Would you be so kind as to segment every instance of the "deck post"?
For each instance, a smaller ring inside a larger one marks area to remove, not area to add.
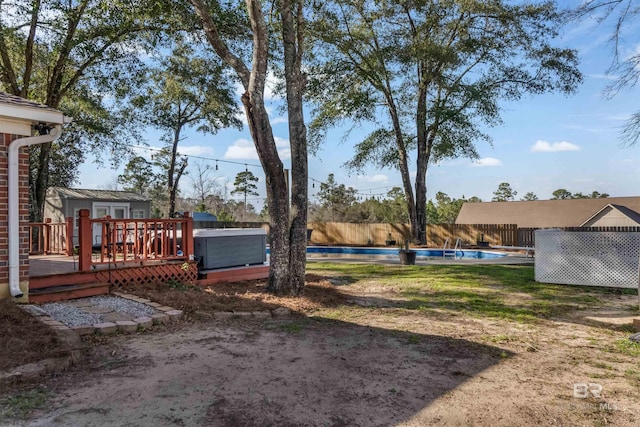
[[[73,225],[74,217],[67,217],[65,221],[66,225],[65,226],[65,256],[73,256]]]
[[[91,224],[88,209],[81,209],[79,212],[79,264],[79,271],[89,271],[91,267],[92,241]]]
[[[45,255],[49,255],[51,251],[51,222],[52,222],[51,218],[45,218],[45,221],[43,225],[43,251]]]
[[[182,247],[184,255],[189,260],[193,259],[194,252],[193,235],[193,218],[191,217],[189,212],[184,212],[184,218],[187,220],[185,221],[182,236]]]

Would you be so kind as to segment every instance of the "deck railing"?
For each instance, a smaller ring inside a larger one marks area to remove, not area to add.
[[[193,258],[193,222],[188,212],[182,218],[160,219],[115,219],[108,217],[97,219],[89,219],[89,209],[84,209],[79,212],[78,228],[74,236],[74,218],[67,218],[65,222],[53,223],[50,218],[42,222],[29,224],[29,245],[30,255],[42,254],[47,255],[59,254],[78,257],[79,271],[87,271],[101,264],[125,265],[135,263],[142,264],[159,261],[186,260]]]
[[[78,241],[79,269],[85,271],[101,264],[108,264],[121,265],[135,263],[143,264],[149,262],[180,260],[188,260],[193,257],[193,221],[187,212],[182,218],[160,219],[115,219],[108,217],[97,219],[90,219],[88,210],[80,210],[79,215]]]
[[[73,246],[71,241],[72,231],[72,219],[68,218],[66,222],[54,223],[49,219],[45,219],[45,222],[33,223],[29,223],[29,243],[30,241],[29,252],[31,255],[42,254],[48,255],[53,254],[72,255]]]

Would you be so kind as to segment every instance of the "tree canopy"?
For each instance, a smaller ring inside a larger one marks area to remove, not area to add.
[[[105,151],[122,152],[122,145],[135,136],[136,127],[131,125],[126,114],[121,114],[118,103],[108,103],[107,99],[114,99],[118,92],[128,89],[129,76],[134,75],[142,65],[139,54],[148,36],[160,26],[155,2],[129,2],[98,0],[41,1],[37,0],[17,0],[10,3],[0,2],[0,90],[39,102],[62,111],[74,121],[66,127],[62,138],[55,143],[44,144],[32,150],[30,163],[32,219],[39,220],[43,209],[46,189],[50,184],[69,185],[77,178],[77,166],[84,160],[84,152],[100,153]]]
[[[220,60],[201,49],[197,51],[190,44],[178,39],[169,55],[164,55],[158,59],[156,66],[149,67],[139,80],[139,85],[130,97],[131,104],[140,122],[162,131],[161,141],[166,145],[156,156],[165,169],[164,184],[168,199],[168,217],[175,211],[175,202],[180,180],[186,169],[188,162],[187,158],[179,156],[178,147],[185,129],[190,128],[206,134],[213,134],[222,128],[234,126],[239,128],[241,123],[236,116],[238,111],[234,97],[233,81],[227,78]]]
[[[312,32],[317,39],[317,62],[312,72],[311,94],[316,106],[314,118],[310,125],[312,142],[319,143],[329,129],[347,120],[356,125],[365,122],[378,126],[357,145],[355,157],[347,164],[354,169],[368,164],[398,169],[401,175],[414,239],[424,243],[426,224],[426,174],[429,163],[448,158],[477,156],[475,143],[489,139],[480,126],[500,124],[500,101],[519,99],[526,94],[537,94],[553,91],[572,93],[582,79],[576,67],[577,57],[573,50],[556,47],[552,44],[561,18],[553,3],[458,0],[408,2],[404,1],[339,0],[315,4]],[[412,185],[409,164],[410,157],[416,162],[415,193]]]
[[[609,194],[605,193],[601,193],[597,191],[594,191],[590,194],[586,195],[580,192],[574,194],[567,190],[563,188],[553,191],[552,196],[552,200],[576,199],[595,198],[608,198]]]
[[[429,224],[441,224],[445,223],[450,224],[454,224],[461,209],[464,203],[476,203],[481,202],[481,199],[475,196],[467,199],[463,196],[460,199],[452,198],[443,192],[438,192],[435,197],[435,201],[429,200],[427,207],[427,216]]]
[[[500,202],[511,201],[515,200],[515,196],[517,195],[517,191],[514,190],[509,183],[503,182],[499,184],[498,188],[494,191],[492,201],[496,202]]]
[[[594,17],[598,23],[612,22],[612,28],[610,36],[610,40],[612,47],[612,58],[608,72],[613,77],[613,81],[606,89],[606,95],[611,98],[623,90],[627,90],[636,86],[640,80],[640,53],[637,49],[638,33],[636,29],[640,16],[640,8],[635,0],[585,0],[574,10],[570,12],[571,21]],[[622,139],[624,144],[635,145],[640,139],[640,110],[633,112],[622,130]],[[631,54],[623,54],[622,47],[628,43],[635,47]]]

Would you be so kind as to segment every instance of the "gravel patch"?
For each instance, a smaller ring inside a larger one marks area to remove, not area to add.
[[[96,307],[109,308],[111,312],[125,313],[132,316],[132,318],[147,317],[158,312],[157,310],[145,304],[114,296],[97,296],[82,299],[82,308],[75,305],[73,301],[63,302],[48,303],[36,306],[53,319],[61,322],[68,326],[92,325],[103,322],[103,314],[99,313],[89,313],[83,309],[91,307]]]
[[[91,314],[85,312],[79,308],[67,303],[59,303],[49,303],[38,306],[40,309],[53,319],[61,322],[68,326],[75,326],[99,323],[101,320],[101,316],[97,314]]]
[[[137,317],[141,317],[148,316],[157,312],[155,309],[145,304],[133,301],[123,298],[115,296],[96,296],[85,299],[93,304],[92,305],[97,307],[112,308],[114,311],[131,314]]]

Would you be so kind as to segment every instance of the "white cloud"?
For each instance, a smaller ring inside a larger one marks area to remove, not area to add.
[[[264,95],[264,99],[265,101],[269,101],[273,100],[276,96],[274,93],[276,84],[277,84],[277,80],[276,79],[270,71],[267,76],[265,87]]]
[[[612,80],[616,80],[618,77],[619,76],[608,74],[591,74],[587,76],[595,79],[609,80],[612,81]]]
[[[137,146],[132,148],[132,152],[136,154],[138,156],[142,157],[148,161],[152,161],[152,155],[155,151],[151,150],[146,147],[142,146]]]
[[[270,121],[272,126],[282,123],[287,123],[288,121],[289,120],[285,117],[277,117],[270,119]]]
[[[473,162],[473,166],[476,167],[491,167],[502,166],[502,164],[501,160],[494,158],[490,157],[487,157],[479,159],[477,161]]]
[[[287,160],[291,159],[291,150],[288,148],[284,148],[277,151],[279,155],[281,160]]]
[[[277,109],[273,109],[275,108],[272,106],[268,106],[268,105],[265,107],[269,116],[269,119],[272,126],[282,123],[286,123],[288,122],[288,118],[284,116],[275,116],[275,114],[279,114],[281,112]]]
[[[576,178],[572,179],[572,182],[579,183],[590,183],[595,182],[595,178],[591,177],[585,177],[583,178]]]
[[[245,139],[238,139],[231,145],[227,149],[224,155],[224,159],[245,160],[249,159],[252,160],[257,160],[258,156],[252,141]]]
[[[258,160],[259,158],[254,145],[252,141],[240,138],[227,148],[223,158],[231,160]],[[281,160],[287,160],[291,158],[291,153],[288,140],[278,137],[274,137],[278,151]]]
[[[368,175],[359,175],[355,178],[359,181],[373,183],[386,183],[390,180],[389,179],[386,175],[382,174],[377,174],[372,176]]]
[[[195,156],[203,156],[208,157],[214,155],[214,149],[209,146],[205,146],[196,145],[192,146],[180,146],[178,150],[180,154],[184,155]]]
[[[617,115],[609,115],[605,117],[606,120],[615,121],[628,121],[631,117],[631,115],[629,114],[619,114]]]
[[[291,159],[291,153],[289,140],[276,136],[274,136],[275,142],[278,149],[278,153],[282,161],[283,160],[287,160]]]
[[[531,152],[552,152],[575,151],[580,151],[581,149],[579,146],[565,141],[551,143],[542,140],[538,140],[531,148]]]
[[[286,139],[281,137],[275,136],[274,135],[274,139],[277,147],[284,147],[289,148],[289,140]]]
[[[640,56],[640,43],[636,43],[636,44],[628,48],[624,49],[623,56],[624,61],[630,61],[635,62],[635,57],[636,59],[639,54]],[[635,68],[637,69],[637,65]]]

